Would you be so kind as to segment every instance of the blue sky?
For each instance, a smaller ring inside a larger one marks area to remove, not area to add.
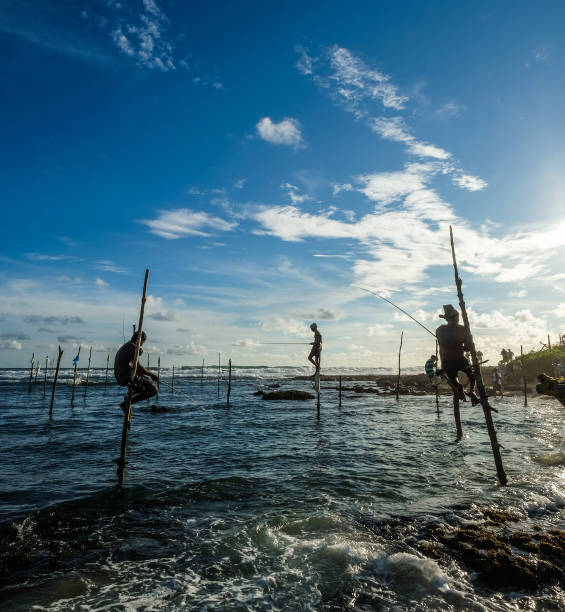
[[[238,364],[303,364],[302,347],[265,345],[260,342],[310,340],[309,323],[316,319],[324,336],[324,362],[334,366],[393,366],[401,330],[405,331],[406,365],[423,363],[435,346],[430,335],[354,285],[383,292],[434,329],[443,303],[456,303],[449,250],[449,224],[453,225],[474,335],[480,349],[494,361],[501,347],[529,349],[565,330],[564,219],[565,157],[563,4],[559,2],[469,3],[434,2],[284,3],[186,3],[161,0],[35,2],[0,0],[1,110],[0,187],[3,215],[0,284],[0,366],[26,365],[32,353],[53,356],[60,342],[70,363],[78,345],[93,346],[100,366],[135,322],[144,269],[151,268],[146,325],[151,353],[167,364],[197,364],[214,360],[218,350]]]

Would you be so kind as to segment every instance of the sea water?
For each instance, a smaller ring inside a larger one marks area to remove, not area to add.
[[[115,460],[119,455],[123,416],[119,406],[125,390],[111,383],[105,388],[105,370],[94,370],[85,400],[83,386],[78,387],[71,407],[72,371],[62,371],[51,419],[49,415],[50,386],[43,395],[42,372],[30,394],[25,370],[0,370],[0,604],[3,610],[552,610],[565,609],[563,585],[550,585],[531,592],[515,587],[487,587],[454,558],[438,561],[425,557],[417,545],[433,531],[481,519],[486,508],[516,513],[520,520],[512,529],[565,528],[565,452],[564,409],[554,400],[531,397],[526,408],[521,397],[492,401],[499,411],[494,418],[509,486],[499,487],[481,407],[462,404],[463,439],[457,442],[449,397],[441,397],[438,416],[433,396],[400,396],[344,392],[340,409],[335,382],[323,382],[319,419],[315,400],[271,402],[253,394],[257,387],[312,390],[309,381],[291,379],[306,369],[256,368],[234,370],[229,408],[226,404],[225,370],[219,386],[214,369],[194,369],[175,372],[175,394],[163,384],[159,397],[134,405],[124,486],[118,489]],[[171,383],[171,371],[162,369],[163,380]],[[154,404],[165,411],[151,411]]]

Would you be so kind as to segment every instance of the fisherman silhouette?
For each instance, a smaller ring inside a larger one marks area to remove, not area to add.
[[[138,360],[136,376],[132,382],[131,378],[133,373],[133,362],[135,358],[135,350],[139,332],[136,331],[129,342],[125,343],[116,354],[114,364],[114,373],[116,380],[120,386],[127,386],[131,381],[133,392],[130,399],[132,404],[154,396],[158,391],[155,385],[150,380],[157,381],[158,376],[143,367]],[[142,354],[141,346],[147,338],[146,334],[142,330],[139,355]],[[120,406],[125,413],[127,409],[127,394]]]
[[[450,384],[460,399],[466,401],[464,390],[458,379],[458,374],[461,370],[467,375],[470,385],[470,395],[473,405],[479,403],[479,399],[474,392],[476,380],[471,366],[464,354],[470,347],[470,339],[465,327],[459,324],[459,313],[449,304],[443,306],[444,314],[438,315],[446,320],[446,324],[439,326],[436,331],[442,367],[439,373],[446,375]]]
[[[320,360],[322,345],[322,336],[318,330],[316,323],[311,323],[310,328],[314,333],[314,342],[311,342],[312,348],[308,356],[308,360],[315,366],[317,373],[320,366]]]

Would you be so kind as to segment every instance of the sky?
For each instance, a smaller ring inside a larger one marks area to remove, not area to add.
[[[54,358],[59,344],[64,350],[63,365],[69,365],[79,346],[93,348],[93,364],[101,366],[130,333],[138,315],[145,267],[150,269],[144,328],[148,335],[146,350],[165,366],[216,363],[218,351],[238,365],[306,365],[307,346],[266,343],[312,341],[309,323],[316,321],[324,338],[323,367],[394,367],[403,330],[403,364],[421,366],[435,349],[435,338],[386,303],[357,287],[380,292],[434,331],[444,304],[457,304],[449,241],[449,225],[453,228],[464,292],[476,346],[494,363],[502,347],[528,351],[565,331],[565,220],[563,214],[565,183],[565,39],[562,33],[565,11],[563,2],[352,2],[175,2],[168,0],[0,0],[0,199],[2,203],[0,262],[0,367],[26,366],[33,355]]]

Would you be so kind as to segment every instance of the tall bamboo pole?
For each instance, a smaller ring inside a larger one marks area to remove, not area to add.
[[[73,384],[72,390],[71,405],[72,406],[74,402],[75,393],[76,385],[77,370],[78,360],[77,361],[74,365]],[[80,355],[81,345],[79,345],[78,354],[79,357]]]
[[[108,353],[106,361],[107,362],[105,376],[105,384],[104,388],[106,392],[106,388],[107,390],[108,377],[109,361],[110,357]]]
[[[435,393],[436,411],[439,417],[440,414],[439,403],[439,385],[435,385]],[[436,362],[436,366],[437,368],[438,350],[438,342],[436,337],[435,348]],[[436,377],[436,382],[437,380],[437,375]]]
[[[34,353],[32,353],[32,356],[30,366],[29,385],[28,391],[31,392],[32,388],[32,382],[34,363]]]
[[[220,385],[221,369],[220,360],[221,356],[219,351],[218,356],[218,369],[217,388],[217,392],[219,398],[220,389]]]
[[[548,333],[548,350],[551,351],[551,345],[550,336]]]
[[[172,369],[172,375],[171,392],[175,393],[174,392],[174,385],[175,369],[173,364]]]
[[[342,378],[343,377],[339,376],[339,402],[338,407],[342,408]]]
[[[492,417],[491,410],[483,383],[475,346],[471,331],[462,290],[462,279],[459,277],[455,251],[452,227],[450,225],[450,240],[456,286],[464,325],[469,339],[469,347],[476,378],[480,399],[484,414],[489,436],[495,464],[498,479],[501,485],[505,486],[507,483],[507,478],[504,470],[500,453],[500,444],[498,443],[497,436]]]
[[[84,394],[83,398],[86,399],[87,391],[89,382],[90,374],[91,357],[92,353],[92,345],[90,348],[88,361],[87,374],[85,385]]]
[[[231,378],[232,370],[231,357],[229,360],[228,380],[227,399],[227,406],[229,407],[231,391]]]
[[[401,372],[401,353],[403,342],[403,332],[402,330],[401,335],[398,357],[398,372],[396,390],[396,401],[400,400],[399,399],[399,391]]]
[[[527,397],[527,380],[525,371],[524,367],[523,356],[523,347],[521,344],[520,348],[521,352],[521,367],[523,380],[524,396],[524,405],[526,408],[528,404]]]
[[[132,406],[131,399],[134,390],[133,385],[137,372],[142,333],[142,329],[149,271],[147,268],[145,273],[140,312],[138,327],[139,332],[136,342],[131,380],[128,386],[128,391],[122,431],[121,450],[120,457],[117,461],[118,465],[117,471],[120,487],[123,483],[126,460],[127,440],[130,427],[132,412]]]
[[[201,372],[201,384],[203,384],[204,367],[204,360],[205,362],[204,358],[202,361]]]
[[[51,417],[53,413],[54,402],[55,398],[55,394],[58,377],[60,366],[61,359],[63,354],[63,350],[59,345],[58,350],[58,357],[57,362],[56,369],[53,382],[51,399],[49,416]]]
[[[48,363],[49,359],[50,358],[46,357],[45,369],[44,378],[43,392],[43,396],[45,399],[46,393],[47,379],[48,367]]]

